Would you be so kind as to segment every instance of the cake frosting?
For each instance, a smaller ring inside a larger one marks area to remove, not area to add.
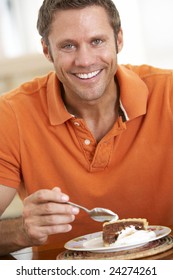
[[[116,245],[129,245],[133,243],[144,242],[146,242],[150,240],[156,236],[156,235],[154,231],[140,230],[136,230],[134,226],[129,226],[131,227],[128,227],[119,232],[117,239],[113,245],[116,243]]]
[[[107,222],[103,224],[103,242],[105,246],[118,245],[126,245],[138,242],[148,241],[152,238],[155,237],[155,233],[152,231],[147,230],[148,225],[148,221],[146,219],[136,218],[128,218],[130,219],[125,219]]]

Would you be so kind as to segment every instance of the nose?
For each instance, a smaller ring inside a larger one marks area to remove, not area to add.
[[[76,54],[75,63],[76,66],[81,67],[87,67],[92,65],[93,63],[94,65],[95,60],[95,56],[92,51],[92,49],[85,45],[81,46],[80,45],[80,49],[79,47],[78,50]]]

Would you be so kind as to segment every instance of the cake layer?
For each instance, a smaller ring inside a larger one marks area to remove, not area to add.
[[[136,218],[128,218],[130,219],[125,219],[109,222],[104,223],[103,226],[103,241],[105,246],[109,246],[111,244],[115,243],[118,237],[121,233],[124,230],[129,227],[133,227],[136,230],[146,230],[148,223],[146,219]]]

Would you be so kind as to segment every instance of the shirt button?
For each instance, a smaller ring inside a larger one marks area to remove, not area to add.
[[[74,122],[75,127],[76,126],[80,126],[79,122]]]
[[[85,139],[84,141],[85,145],[90,145],[91,141],[89,139]]]

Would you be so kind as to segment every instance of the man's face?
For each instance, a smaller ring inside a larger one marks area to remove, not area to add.
[[[110,25],[106,11],[102,7],[94,6],[93,6],[82,9],[59,11],[56,13],[48,39],[49,39],[49,51],[43,41],[43,49],[46,56],[52,58],[57,76],[64,86],[65,91],[65,95],[77,101],[93,101],[97,100],[114,89],[114,78],[117,68],[117,51],[121,51],[122,45],[122,34],[120,31],[117,41],[118,50],[116,48],[115,38],[113,29]]]

